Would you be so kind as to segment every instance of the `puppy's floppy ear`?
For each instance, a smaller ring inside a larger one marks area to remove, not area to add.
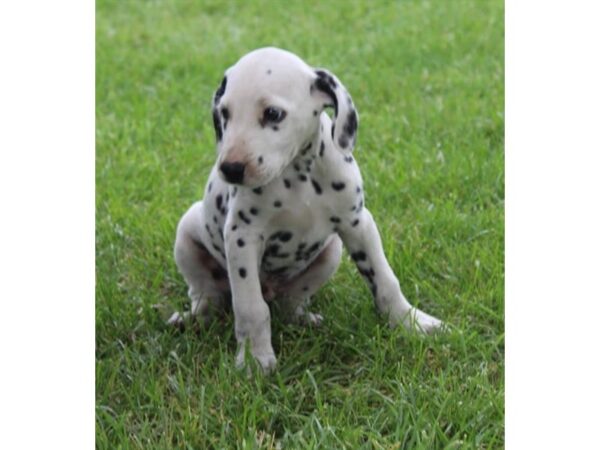
[[[215,92],[213,96],[212,107],[212,111],[213,121],[216,137],[217,142],[221,141],[223,134],[223,125],[218,109],[218,105],[221,98],[225,92],[227,82],[227,78],[225,75],[220,86]]]
[[[358,124],[358,113],[347,90],[335,75],[324,69],[315,69],[315,79],[311,88],[311,93],[322,93],[328,101],[322,106],[333,106],[334,110],[334,123],[332,127],[332,139],[335,145],[341,149],[348,152],[352,151],[355,143]]]

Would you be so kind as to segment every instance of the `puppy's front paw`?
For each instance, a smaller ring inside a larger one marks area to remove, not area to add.
[[[264,352],[252,351],[251,355],[259,364],[264,374],[270,374],[275,370],[276,366],[276,358],[274,353],[268,351]],[[241,345],[239,350],[236,356],[236,367],[239,369],[243,369],[246,365],[246,356],[245,345]]]
[[[430,334],[438,331],[442,331],[446,329],[445,324],[440,320],[414,307],[402,318],[403,325],[410,330],[425,334]]]

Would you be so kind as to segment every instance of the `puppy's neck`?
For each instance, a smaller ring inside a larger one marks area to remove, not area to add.
[[[292,162],[292,166],[299,172],[310,172],[314,166],[318,158],[319,146],[321,141],[320,132],[318,129],[309,140],[302,145],[297,155]]]

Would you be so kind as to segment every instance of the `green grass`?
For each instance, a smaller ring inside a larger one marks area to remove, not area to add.
[[[232,448],[423,448],[502,448],[504,444],[504,145],[503,2],[499,0],[369,2],[365,1],[145,1],[97,0],[96,104],[97,132],[96,187],[96,441],[99,449]],[[292,50],[311,64],[333,70],[351,92],[361,118],[356,156],[363,172],[367,205],[377,220],[388,257],[409,300],[453,325],[450,333],[424,339],[400,329],[390,330],[375,312],[368,289],[346,256],[337,274],[316,297],[315,306],[327,319],[322,329],[287,327],[274,317],[273,342],[278,358],[278,371],[270,377],[247,377],[232,366],[236,346],[231,315],[205,331],[189,329],[182,333],[168,329],[151,305],[160,304],[180,309],[187,302],[185,286],[171,255],[177,219],[201,194],[215,156],[209,101],[225,70],[247,51],[268,44]]]

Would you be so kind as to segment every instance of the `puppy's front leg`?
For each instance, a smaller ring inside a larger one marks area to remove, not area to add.
[[[409,329],[415,328],[419,331],[429,333],[442,326],[442,322],[410,305],[401,291],[399,282],[388,262],[383,251],[380,236],[372,216],[367,209],[363,208],[361,212],[356,216],[350,225],[340,227],[340,234],[344,243],[362,276],[369,284],[379,311],[388,318],[391,326],[401,323]]]
[[[275,368],[276,360],[271,341],[270,313],[267,305],[263,298],[259,278],[259,269],[258,265],[261,242],[259,236],[246,233],[242,237],[232,232],[225,235],[227,261],[235,323],[235,332],[238,345],[238,352],[236,358],[236,365],[241,368],[244,364],[245,349],[248,342],[250,346],[250,352],[259,363],[265,372],[269,372]]]

